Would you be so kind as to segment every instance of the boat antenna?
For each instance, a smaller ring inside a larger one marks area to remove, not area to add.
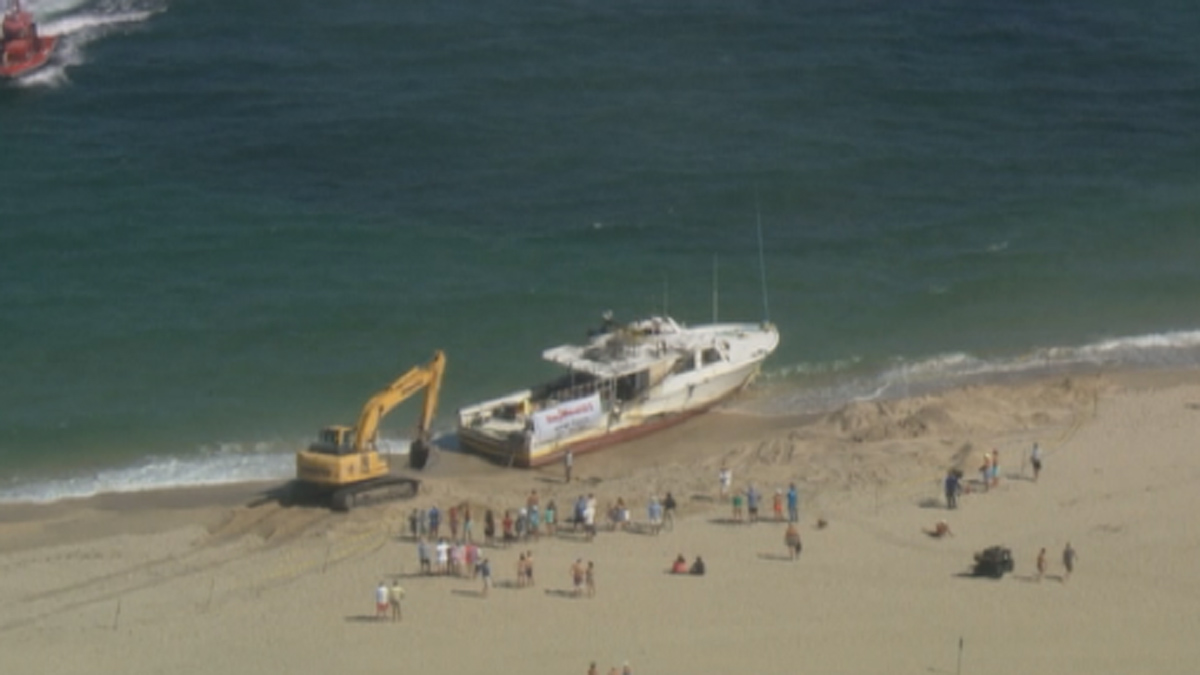
[[[669,278],[664,275],[663,282],[663,306],[662,311],[664,317],[669,317]]]
[[[714,254],[713,259],[713,282],[712,299],[713,321],[714,324],[718,322],[719,292],[718,294],[718,254]]]
[[[764,247],[763,240],[761,212],[757,187],[755,188],[755,198],[758,242],[763,303],[764,307],[764,321],[768,323],[770,319],[767,291]]]

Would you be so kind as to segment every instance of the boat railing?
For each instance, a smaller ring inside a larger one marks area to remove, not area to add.
[[[570,386],[548,392],[545,402],[552,405],[585,398],[598,392],[602,394],[601,399],[607,408],[607,402],[611,399],[616,387],[615,382],[609,378]]]

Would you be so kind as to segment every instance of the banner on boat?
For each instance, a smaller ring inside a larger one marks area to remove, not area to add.
[[[589,397],[570,401],[537,412],[532,415],[533,425],[533,439],[535,443],[552,442],[598,425],[603,415],[600,394],[596,393]]]

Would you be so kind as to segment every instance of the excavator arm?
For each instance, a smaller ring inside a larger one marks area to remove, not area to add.
[[[425,390],[422,412],[418,421],[417,436],[413,443],[427,443],[432,422],[435,415],[445,366],[445,354],[439,350],[427,365],[415,367],[397,379],[393,383],[370,398],[361,411],[355,430],[355,452],[366,452],[375,450],[379,425],[389,412],[421,389]]]

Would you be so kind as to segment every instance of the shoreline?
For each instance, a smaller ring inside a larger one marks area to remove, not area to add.
[[[1199,505],[1200,458],[1191,449],[1200,433],[1200,375],[1140,372],[1055,378],[1009,385],[976,385],[936,395],[855,404],[816,418],[771,419],[717,412],[646,438],[576,460],[576,481],[564,485],[560,468],[512,471],[468,455],[446,456],[426,475],[418,498],[340,514],[314,508],[286,508],[258,499],[273,483],[103,496],[48,505],[0,505],[0,648],[22,672],[214,673],[240,669],[279,674],[336,668],[369,673],[395,670],[397,657],[413,668],[470,674],[494,672],[498,660],[538,675],[584,671],[593,659],[602,670],[629,660],[637,673],[707,672],[737,668],[784,673],[803,666],[828,673],[953,671],[956,642],[965,640],[964,672],[1184,673],[1199,659],[1190,599],[1200,592],[1200,524],[1185,515]],[[655,536],[602,530],[592,544],[572,532],[507,548],[485,548],[500,583],[483,599],[477,580],[420,576],[406,518],[412,509],[469,502],[475,510],[519,507],[532,490],[565,508],[580,493],[594,492],[601,507],[621,496],[629,501],[634,522],[644,521],[648,496],[671,490],[681,505],[674,530]],[[737,525],[715,491],[720,466],[732,467],[736,490],[753,482],[764,495],[769,519],[773,491],[795,480],[801,493],[802,557],[794,564],[784,557],[782,524]],[[1001,451],[1002,482],[987,492],[972,491],[953,512],[941,500],[940,476],[960,464],[972,480],[980,453],[995,448]],[[375,583],[396,578],[406,587],[405,620],[396,626],[373,621],[370,597]],[[974,553],[994,544],[1012,548],[1016,570],[998,581],[965,578]],[[596,561],[599,591],[595,599],[572,599],[566,572],[576,559]],[[705,557],[709,575],[679,580],[664,573],[675,555]],[[529,550],[537,558],[538,588],[518,591],[513,581],[517,554]],[[1035,439],[1043,448],[1047,468],[1034,484],[1022,460]],[[1067,584],[1058,554],[1068,540],[1079,552],[1079,567]],[[1047,547],[1051,566],[1040,584],[1032,571],[1038,547]],[[937,540],[923,532],[945,518],[954,535]],[[70,634],[72,650],[51,649]]]
[[[1074,368],[1045,376],[1020,373],[992,373],[976,382],[939,388],[912,396],[888,397],[852,402],[829,411],[786,414],[759,414],[736,406],[717,409],[660,432],[585,455],[594,480],[623,475],[635,470],[709,459],[703,455],[721,444],[743,445],[764,441],[781,433],[800,434],[850,410],[871,406],[894,407],[906,401],[934,400],[983,388],[1011,390],[1082,378],[1102,380],[1109,390],[1147,391],[1200,383],[1200,369],[1096,368]],[[290,479],[244,481],[195,486],[190,485],[104,493],[80,497],[69,497],[53,501],[0,502],[0,526],[61,520],[81,511],[120,516],[146,510],[176,512],[199,511],[244,506],[263,499],[270,500],[269,491],[285,486]],[[547,482],[562,471],[557,463],[529,469],[512,469],[463,450],[442,450],[436,462],[423,472],[404,470],[432,485],[445,480],[517,479],[524,475]]]

